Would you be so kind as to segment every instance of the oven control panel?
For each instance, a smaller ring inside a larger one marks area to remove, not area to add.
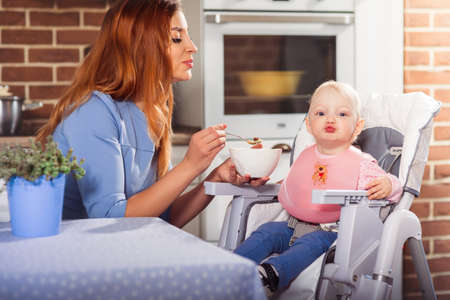
[[[229,10],[260,11],[302,11],[339,12],[354,12],[354,4],[355,0],[338,0],[340,1],[332,0],[203,0],[203,6],[205,10]]]

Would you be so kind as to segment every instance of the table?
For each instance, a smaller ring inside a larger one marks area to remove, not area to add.
[[[206,242],[175,227],[158,218],[121,218],[119,219],[93,219],[62,221],[60,235],[49,237],[26,239],[12,236],[9,222],[0,222],[0,299],[239,299],[265,299],[265,295],[254,263]]]

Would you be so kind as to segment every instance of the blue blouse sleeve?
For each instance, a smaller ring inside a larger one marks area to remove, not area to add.
[[[62,129],[63,133],[67,140],[68,146],[72,148],[77,158],[84,158],[85,160],[83,167],[86,171],[85,177],[77,181],[78,186],[88,217],[124,217],[127,202],[124,183],[125,175],[121,146],[119,142],[120,134],[120,128],[118,121],[115,117],[114,107],[108,107],[106,103],[93,94],[90,100],[78,108],[64,120]]]

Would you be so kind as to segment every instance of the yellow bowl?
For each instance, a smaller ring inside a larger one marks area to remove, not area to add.
[[[298,85],[305,71],[243,71],[238,73],[240,79],[245,92],[250,96],[285,96],[295,94]]]

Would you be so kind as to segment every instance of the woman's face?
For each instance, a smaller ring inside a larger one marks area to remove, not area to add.
[[[173,74],[173,82],[188,80],[192,77],[191,69],[193,68],[193,54],[197,52],[197,48],[189,36],[188,31],[187,23],[184,15],[181,11],[177,11],[171,20],[171,44],[169,49],[172,62]]]

